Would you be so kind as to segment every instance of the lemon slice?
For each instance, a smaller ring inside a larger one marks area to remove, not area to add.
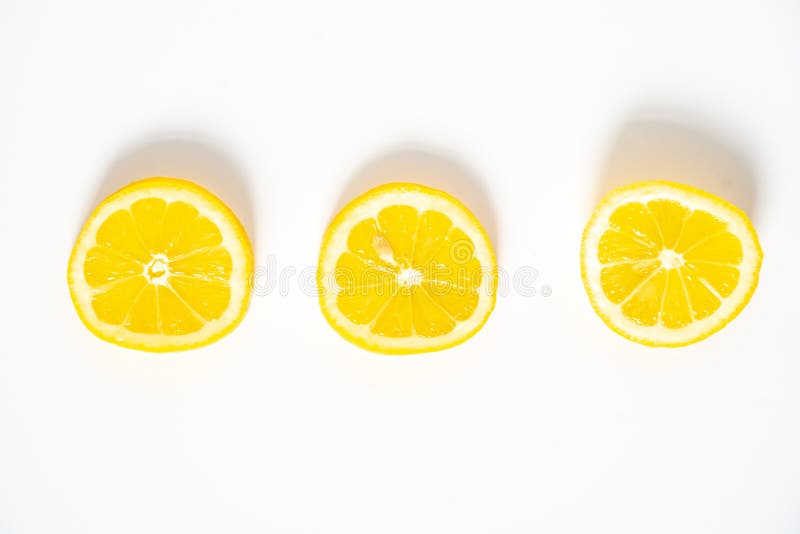
[[[614,190],[599,203],[584,232],[581,253],[581,266],[584,285],[594,309],[612,330],[629,339],[646,345],[671,347],[687,345],[705,338],[724,327],[744,308],[756,288],[762,257],[756,233],[746,215],[728,202],[697,189],[669,182],[642,182]]]
[[[208,344],[230,332],[241,320],[246,310],[250,293],[249,279],[253,268],[252,250],[244,230],[232,212],[218,199],[204,189],[188,181],[170,178],[150,178],[132,183],[104,200],[89,217],[76,242],[69,262],[68,281],[72,299],[80,317],[89,330],[102,339],[121,346],[150,351],[184,350]]]
[[[388,354],[407,354],[439,350],[461,343],[477,332],[488,318],[495,304],[497,280],[496,260],[489,240],[480,224],[466,207],[448,194],[416,184],[392,183],[375,188],[348,204],[333,220],[323,237],[317,278],[322,312],[334,329],[345,338],[365,349]]]

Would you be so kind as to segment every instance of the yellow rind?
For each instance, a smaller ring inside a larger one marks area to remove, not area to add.
[[[746,214],[742,210],[725,200],[700,189],[683,184],[673,182],[656,180],[639,182],[617,188],[611,191],[598,203],[583,232],[581,244],[581,275],[583,284],[591,305],[595,312],[611,330],[626,339],[650,347],[676,348],[690,345],[703,340],[721,330],[737,317],[749,302],[758,284],[760,270],[763,259],[763,253],[755,229]],[[746,229],[757,251],[757,257],[752,282],[746,293],[733,310],[715,326],[695,337],[677,342],[655,342],[644,337],[632,335],[615,324],[599,304],[595,295],[591,289],[586,268],[586,246],[587,236],[597,223],[598,216],[604,206],[611,204],[619,195],[653,186],[659,186],[679,190],[686,194],[698,196],[720,207],[722,212],[726,212],[739,219]]]
[[[230,225],[245,254],[245,272],[252,277],[254,262],[251,244],[244,228],[233,212],[217,197],[197,184],[181,178],[159,177],[150,177],[133,182],[112,194],[95,207],[78,236],[71,252],[68,264],[67,279],[71,299],[80,319],[89,331],[99,338],[110,343],[127,348],[156,353],[172,352],[188,350],[208,345],[222,338],[234,330],[241,322],[249,306],[250,288],[248,283],[239,314],[223,328],[198,342],[186,344],[173,344],[167,343],[157,346],[125,340],[121,341],[96,327],[80,304],[76,290],[77,282],[76,277],[81,276],[83,265],[76,265],[76,253],[84,239],[95,237],[86,234],[103,207],[115,203],[132,193],[146,189],[178,189],[191,192],[203,198],[214,206]]]
[[[399,356],[441,351],[461,344],[469,339],[482,329],[495,307],[498,276],[496,256],[488,236],[479,221],[466,206],[457,199],[445,192],[418,184],[405,182],[394,182],[378,186],[357,197],[345,206],[333,219],[324,233],[320,250],[317,273],[317,283],[320,308],[325,318],[333,329],[346,340],[363,349],[376,353]],[[423,348],[388,348],[377,343],[371,343],[355,335],[340,325],[330,313],[324,301],[326,289],[323,282],[325,274],[322,270],[323,261],[328,251],[330,240],[333,234],[349,217],[353,210],[374,198],[397,191],[413,191],[438,197],[445,200],[466,215],[472,226],[469,232],[475,231],[486,242],[492,265],[487,267],[487,273],[491,278],[491,290],[489,295],[482,298],[491,298],[490,306],[481,319],[464,335],[453,342],[437,344],[434,342]]]

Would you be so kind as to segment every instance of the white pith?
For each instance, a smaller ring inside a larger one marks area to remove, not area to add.
[[[682,254],[678,253],[671,249],[665,249],[660,252],[659,259],[663,268],[668,269],[676,269],[682,266],[684,262]]]
[[[151,259],[143,268],[143,274],[148,283],[158,285],[168,285],[170,275],[169,266],[169,258],[163,254],[153,254]]]

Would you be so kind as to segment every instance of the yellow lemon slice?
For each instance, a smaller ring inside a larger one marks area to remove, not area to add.
[[[599,203],[584,232],[581,251],[581,266],[584,285],[594,309],[610,328],[626,338],[646,345],[671,347],[687,345],[705,338],[724,327],[744,308],[756,288],[762,257],[757,235],[746,215],[728,202],[697,189],[669,182],[642,182],[614,190]]]
[[[132,183],[104,200],[92,213],[76,241],[68,266],[68,281],[72,299],[80,317],[89,330],[102,339],[121,346],[150,351],[184,350],[208,344],[230,332],[242,319],[249,300],[253,255],[246,233],[235,216],[220,200],[204,189],[188,181],[170,178],[150,178]]]
[[[362,348],[388,354],[407,354],[439,350],[461,343],[477,332],[488,318],[495,304],[497,280],[496,260],[489,239],[478,221],[464,205],[448,194],[416,184],[392,183],[375,188],[348,204],[333,220],[323,237],[317,278],[322,312],[334,329],[345,338]]]

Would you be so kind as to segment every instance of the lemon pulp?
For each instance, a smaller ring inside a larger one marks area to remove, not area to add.
[[[693,188],[665,182],[644,182],[613,191],[599,205],[584,234],[582,250],[582,267],[584,282],[594,307],[610,326],[627,337],[646,344],[670,346],[684,345],[702,339],[727,324],[744,306],[755,288],[761,261],[761,251],[752,225],[743,213],[723,200]]]
[[[69,280],[72,297],[81,317],[90,329],[100,337],[121,345],[148,350],[177,350],[202,345],[224,335],[241,319],[249,297],[249,275],[252,268],[252,253],[243,229],[227,207],[205,190],[189,182],[176,179],[154,178],[133,183],[105,200],[90,217],[77,241],[70,261]]]
[[[489,242],[479,224],[468,210],[447,194],[413,184],[389,184],[369,192],[346,207],[331,224],[322,245],[319,279],[321,305],[328,320],[343,336],[365,348],[388,353],[408,353],[435,350],[459,343],[477,331],[488,316],[494,303],[496,280],[496,266]]]

